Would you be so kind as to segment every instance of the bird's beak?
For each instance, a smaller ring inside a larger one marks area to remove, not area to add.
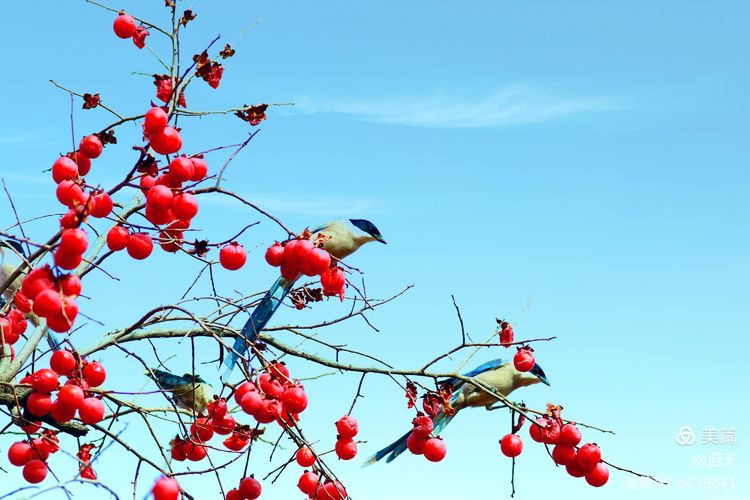
[[[377,236],[376,235],[375,240],[380,242],[384,244],[388,244],[387,243],[382,236]]]
[[[541,377],[538,377],[542,383],[544,383],[546,385],[551,386],[550,382],[548,381],[546,377],[545,377],[539,376]]]

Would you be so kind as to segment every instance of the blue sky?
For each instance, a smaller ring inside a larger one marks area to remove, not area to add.
[[[567,417],[616,430],[615,437],[587,432],[584,438],[600,442],[607,460],[668,479],[669,488],[647,488],[614,470],[608,485],[597,491],[555,469],[544,452],[529,441],[516,469],[517,499],[557,494],[562,498],[746,498],[750,434],[745,393],[749,288],[747,118],[750,108],[745,2],[687,2],[474,2],[459,7],[443,2],[380,2],[372,7],[344,2],[185,2],[200,15],[186,30],[184,54],[199,52],[216,33],[236,48],[218,92],[198,83],[186,95],[192,109],[222,109],[247,103],[294,102],[294,107],[272,108],[258,135],[229,169],[228,185],[299,228],[334,217],[364,217],[374,221],[390,244],[364,247],[350,262],[364,270],[369,295],[380,298],[415,283],[405,297],[371,314],[380,334],[356,321],[325,333],[326,338],[380,354],[399,366],[416,367],[459,342],[460,334],[450,298],[454,294],[473,339],[487,338],[497,316],[514,321],[518,337],[559,336],[557,341],[537,346],[537,358],[553,384],[514,395],[536,409],[551,401],[564,405]],[[1,172],[23,217],[57,211],[46,170],[57,153],[70,150],[69,100],[46,81],[51,78],[78,91],[100,92],[104,101],[127,114],[141,113],[153,94],[151,79],[130,72],[157,73],[156,59],[111,34],[111,14],[81,2],[51,2],[42,10],[7,5],[4,31],[6,72]],[[406,455],[393,464],[361,469],[358,462],[336,464],[353,498],[501,498],[509,495],[510,463],[500,454],[497,440],[508,431],[507,414],[477,410],[460,415],[444,433],[449,455],[440,465]],[[159,257],[137,265],[120,255],[111,262],[120,284],[92,275],[85,286],[94,298],[81,309],[113,328],[174,296],[198,267],[187,259]],[[410,423],[402,392],[390,382],[371,378],[355,411],[363,430],[362,459],[399,436]],[[312,401],[304,426],[323,448],[334,445],[333,421],[348,410],[359,379],[340,375],[307,382]],[[217,275],[222,290],[259,291],[274,279],[262,261],[262,248],[283,235],[265,220],[242,239],[252,251],[246,270]],[[238,119],[222,117],[183,122],[185,141],[193,151],[239,141],[248,130]],[[222,239],[258,217],[234,204],[205,199],[198,220],[207,238]],[[127,169],[139,131],[132,126],[117,133],[121,142],[95,163],[92,176],[107,186]],[[97,471],[127,497],[135,464],[123,473],[111,448]],[[332,302],[302,313],[281,310],[274,322],[303,322],[343,314],[345,307]],[[132,384],[137,364],[112,355],[111,385],[139,391],[147,382]],[[160,2],[123,1],[119,6],[157,23],[167,20]],[[97,129],[110,121],[101,111],[83,112],[76,102],[76,134]],[[266,486],[269,498],[297,498],[295,471]],[[703,429],[736,428],[736,445],[700,444]],[[735,456],[737,467],[700,467],[701,455]],[[699,489],[701,479],[736,477],[735,489]],[[695,446],[677,446],[674,435],[687,424],[699,435]],[[186,479],[186,486],[208,499],[218,497],[213,486]],[[250,462],[259,477],[276,467],[260,452]],[[103,330],[91,324],[79,333],[83,345],[93,341]],[[293,371],[309,377],[327,372],[290,361]],[[507,355],[506,351],[479,353],[469,364]],[[5,199],[0,204],[0,226],[7,227],[11,218]],[[162,344],[177,355],[189,353],[189,344]],[[29,229],[42,240],[50,227],[42,221]],[[57,456],[62,476],[72,473],[73,462]],[[17,484],[20,471],[11,470],[1,483]],[[440,365],[449,372],[464,359],[457,357]],[[242,471],[229,468],[225,474],[230,486]],[[155,33],[148,41],[158,51],[166,48]],[[207,344],[199,352],[204,362],[216,351]],[[216,154],[208,163],[216,169],[227,155]],[[150,483],[150,470],[139,481],[139,493]],[[137,439],[136,424],[123,435]],[[175,429],[163,426],[165,440]]]

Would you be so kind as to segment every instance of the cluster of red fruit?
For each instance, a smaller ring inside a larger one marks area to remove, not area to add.
[[[253,382],[247,381],[237,387],[234,397],[244,412],[252,416],[258,423],[265,424],[275,421],[283,427],[299,420],[299,414],[307,408],[308,398],[302,385],[297,381],[291,380],[289,369],[282,363],[274,362],[269,365],[268,370],[259,374]]]
[[[78,307],[75,300],[81,293],[81,282],[78,276],[70,274],[55,276],[48,264],[32,270],[24,279],[21,288],[15,295],[14,304],[21,313],[27,314],[32,312],[38,316],[46,319],[48,328],[59,333],[67,331],[71,328],[78,314]],[[55,253],[64,252],[76,252],[87,245],[85,233],[78,229],[64,230],[60,245]]]
[[[444,441],[438,436],[434,437],[430,437],[434,428],[433,420],[428,416],[421,413],[412,420],[413,428],[407,439],[407,449],[412,453],[416,455],[424,455],[426,459],[432,462],[438,462],[444,459],[447,453],[447,448]]]
[[[226,400],[218,397],[208,405],[208,417],[199,417],[190,425],[190,439],[183,439],[176,437],[171,443],[171,455],[174,460],[179,461],[189,460],[194,461],[199,461],[206,457],[207,453],[205,443],[209,442],[215,435],[230,435],[223,442],[224,446],[233,451],[240,451],[249,443],[251,436],[249,427],[238,425],[233,417],[229,414]]]
[[[225,497],[225,500],[253,500],[260,497],[262,490],[261,484],[252,476],[248,476],[241,480],[238,487],[228,491]]]
[[[320,475],[313,471],[305,470],[298,481],[298,488],[310,498],[317,500],[341,500],[347,498],[346,492],[342,484],[337,481],[331,481],[321,484],[320,479]],[[312,467],[316,461],[316,457],[310,448],[306,447],[301,447],[296,454],[296,460],[299,465],[303,467]],[[347,428],[351,429],[351,423],[346,423]],[[356,427],[356,420],[354,424]]]
[[[314,471],[305,470],[298,481],[298,488],[311,499],[320,500],[341,500],[347,498],[346,492],[342,484],[337,481],[329,481],[321,484],[320,475]],[[352,439],[358,432],[358,422],[350,416],[344,416],[336,422],[338,438],[335,450],[338,457],[347,461],[357,455],[356,443]],[[303,446],[297,451],[295,458],[300,467],[313,467],[317,459],[313,451],[308,446]]]
[[[290,281],[296,279],[302,274],[309,276],[320,276],[324,294],[330,296],[339,296],[343,301],[344,287],[346,282],[344,271],[335,265],[331,267],[332,260],[330,254],[322,247],[305,238],[291,239],[283,244],[277,242],[267,249],[265,257],[268,264],[275,267],[280,267],[281,276]]]
[[[62,228],[77,228],[88,215],[100,218],[106,217],[112,212],[113,202],[108,194],[99,189],[92,189],[88,194],[83,191],[86,186],[83,177],[87,175],[91,168],[91,160],[100,156],[103,150],[103,144],[99,136],[92,134],[83,138],[79,144],[79,149],[55,160],[51,170],[53,179],[57,185],[56,194],[58,200],[70,210],[59,220]]]
[[[344,460],[351,460],[357,455],[357,445],[353,438],[358,434],[358,422],[352,416],[345,415],[335,423],[338,435],[335,447],[335,452],[339,459]]]
[[[609,470],[606,464],[601,461],[601,451],[598,445],[592,443],[588,443],[578,446],[582,439],[582,434],[575,424],[562,422],[558,415],[557,417],[550,416],[537,418],[535,423],[529,429],[529,434],[534,441],[554,446],[552,453],[552,457],[556,464],[565,466],[567,473],[574,477],[584,477],[589,484],[596,487],[600,487],[607,483],[609,476]],[[521,454],[523,447],[522,440],[516,433],[505,435],[500,441],[502,453],[509,457],[515,457]]]
[[[33,390],[26,400],[26,408],[30,414],[36,417],[42,417],[49,414],[56,422],[63,423],[72,420],[78,411],[79,420],[87,424],[97,424],[104,418],[105,407],[101,400],[93,396],[87,389],[102,385],[106,378],[106,371],[100,363],[95,361],[89,362],[80,358],[78,355],[66,350],[60,350],[54,352],[50,360],[51,369],[44,368],[22,378],[19,383],[32,385]],[[60,386],[59,376],[64,376],[68,378],[64,385]],[[52,394],[57,391],[57,398],[52,401]]]
[[[23,467],[22,475],[27,482],[34,484],[42,482],[46,478],[48,471],[48,467],[46,462],[50,455],[59,451],[58,439],[53,431],[47,431],[43,437],[30,439],[26,441],[19,441],[12,444],[8,450],[8,459],[11,464],[18,467]]]
[[[132,38],[133,42],[137,47],[142,49],[145,45],[145,39],[149,34],[148,30],[143,25],[137,26],[135,19],[131,16],[120,11],[113,24],[113,29],[117,37],[124,39]]]
[[[16,308],[11,308],[6,314],[0,317],[0,352],[3,352],[2,346],[7,345],[10,347],[10,356],[12,362],[15,354],[12,346],[18,341],[20,337],[27,329],[28,323],[23,312]]]

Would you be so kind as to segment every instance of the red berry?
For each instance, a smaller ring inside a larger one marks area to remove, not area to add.
[[[431,438],[426,441],[424,446],[423,453],[428,460],[432,462],[438,462],[442,460],[446,456],[447,452],[447,448],[443,440],[439,438]]]
[[[224,416],[220,417],[213,417],[209,422],[214,432],[220,435],[228,435],[232,433],[236,426],[236,422],[233,416],[229,414],[225,414]]]
[[[12,325],[11,321],[9,319],[0,317],[0,331],[3,336],[0,340],[0,345],[4,344],[11,345],[15,343],[19,340],[20,336],[15,330]]]
[[[184,446],[186,455],[188,460],[197,462],[203,460],[207,455],[207,451],[205,446],[201,445],[197,445],[191,442],[186,442]]]
[[[264,400],[257,412],[253,414],[254,418],[260,423],[264,424],[272,422],[281,417],[283,410],[283,408],[280,402],[275,400]],[[245,396],[244,400],[249,396]]]
[[[281,266],[284,262],[284,247],[280,243],[276,242],[266,250],[265,257],[267,263],[272,266],[277,267]]]
[[[113,27],[115,34],[120,38],[125,39],[130,38],[134,35],[137,28],[135,19],[131,16],[125,13],[121,13],[116,18],[114,22]]]
[[[62,299],[59,292],[57,290],[49,289],[45,289],[38,294],[34,300],[32,309],[34,313],[41,317],[47,318],[58,313],[58,312],[62,310]]]
[[[175,440],[172,444],[172,446],[170,450],[170,454],[173,459],[177,461],[182,461],[186,460],[185,443],[182,441]]]
[[[15,466],[23,466],[31,459],[32,453],[30,445],[26,441],[21,441],[12,444],[8,450],[8,458],[10,463]]]
[[[105,192],[100,192],[94,195],[95,205],[90,211],[90,215],[97,218],[102,218],[108,216],[112,212],[113,206],[113,202],[110,196]]]
[[[174,199],[174,195],[172,191],[168,186],[162,185],[156,185],[147,191],[146,200],[147,207],[157,211],[165,211],[171,208]]]
[[[197,198],[192,194],[186,193],[175,196],[172,205],[172,212],[178,219],[185,220],[191,220],[198,212],[198,203]]]
[[[518,347],[518,350],[513,359],[516,370],[523,372],[528,372],[533,368],[535,364],[535,360],[530,347],[526,346]]]
[[[286,411],[290,413],[297,414],[305,410],[308,404],[308,398],[303,388],[298,386],[287,388],[284,392],[281,399],[283,405]]]
[[[314,500],[343,500],[348,498],[346,491],[343,486],[339,481],[327,483],[318,489],[317,495]]]
[[[42,438],[36,438],[31,441],[30,445],[31,449],[31,455],[30,459],[38,459],[44,461],[46,461],[52,451],[50,441]]]
[[[416,417],[412,420],[413,427],[412,434],[419,438],[427,439],[432,432],[434,428],[434,424],[432,420],[429,416],[424,415],[420,415]]]
[[[125,227],[121,226],[114,226],[108,231],[107,236],[107,245],[110,250],[114,251],[118,251],[123,249],[127,247],[130,237],[130,233]]]
[[[81,264],[82,260],[82,254],[70,253],[63,252],[58,250],[53,255],[55,265],[63,269],[68,270],[73,270]]]
[[[86,381],[90,387],[96,387],[101,386],[104,382],[106,378],[106,370],[100,363],[96,361],[91,362],[86,364],[83,369],[83,376]]]
[[[146,134],[152,134],[161,132],[168,124],[168,114],[160,107],[154,106],[147,111],[144,118],[144,130]]]
[[[85,398],[78,409],[79,417],[85,424],[97,424],[104,418],[105,408],[101,400],[91,397],[89,398]]]
[[[50,412],[51,417],[56,421],[60,423],[68,422],[75,417],[76,409],[68,406],[58,400],[54,400]]]
[[[357,452],[357,446],[353,439],[349,438],[339,438],[335,446],[335,451],[338,457],[343,460],[350,460],[356,456]]]
[[[558,422],[554,420],[548,419],[546,428],[541,432],[542,440],[545,444],[556,445],[559,441],[560,430],[560,426]]]
[[[87,136],[82,139],[79,145],[79,151],[84,155],[91,159],[97,158],[102,153],[103,147],[102,142],[98,136],[93,134]]]
[[[310,448],[306,447],[302,447],[297,451],[296,456],[296,460],[298,464],[302,467],[311,467],[315,463],[316,459],[314,454]]]
[[[59,282],[60,288],[62,292],[66,297],[71,298],[75,298],[79,296],[82,290],[80,278],[76,275],[70,274],[61,278]]]
[[[60,375],[70,376],[75,369],[77,364],[75,356],[70,351],[64,350],[58,350],[53,353],[50,360],[50,367]]]
[[[56,189],[56,197],[62,204],[70,208],[72,208],[77,205],[83,204],[84,198],[84,194],[82,188],[72,180],[65,180],[60,183]]]
[[[274,360],[269,364],[268,372],[276,378],[283,381],[288,381],[290,376],[290,372],[285,363]]]
[[[178,131],[172,127],[166,126],[161,132],[155,133],[150,135],[150,145],[154,151],[160,154],[171,154],[177,152],[182,146],[182,140]]]
[[[174,221],[175,217],[173,213],[169,209],[165,210],[159,210],[147,205],[145,213],[146,218],[151,222],[156,225],[165,225],[170,223]]]
[[[315,493],[316,489],[318,489],[319,477],[316,473],[309,471],[305,471],[301,476],[298,482],[298,488],[304,493],[311,496]]]
[[[256,415],[260,410],[263,405],[263,400],[259,393],[255,391],[247,391],[243,396],[240,401],[240,405],[244,412],[250,415]]]
[[[144,174],[139,181],[139,185],[141,190],[145,195],[148,191],[148,190],[156,184],[156,177],[151,175]]]
[[[573,447],[578,445],[581,441],[582,437],[580,430],[574,424],[568,423],[561,427],[558,442],[561,444]]]
[[[56,159],[52,166],[52,174],[54,182],[58,184],[65,180],[77,178],[79,173],[78,167],[74,161],[65,155]]]
[[[333,267],[325,270],[321,275],[321,283],[324,293],[331,296],[342,295],[346,280],[344,272],[340,267]]]
[[[84,392],[82,388],[75,385],[69,385],[65,384],[60,388],[57,394],[57,400],[63,405],[73,410],[78,410],[82,404],[85,398]]]
[[[17,309],[24,314],[28,314],[31,310],[31,303],[29,299],[23,291],[19,290],[16,294],[14,298],[14,304]]]
[[[289,242],[285,248],[285,260],[295,265],[301,269],[308,259],[310,254],[314,248],[313,243],[309,240],[301,239],[295,241],[297,243]]]
[[[238,489],[233,489],[228,491],[225,497],[225,500],[242,500],[241,496]]]
[[[152,492],[154,500],[178,500],[181,489],[176,479],[166,477],[162,477],[156,481],[152,489]]]
[[[579,466],[576,460],[572,460],[565,466],[567,473],[573,477],[582,477],[585,475],[585,471]]]
[[[33,484],[42,482],[46,477],[48,470],[46,463],[40,460],[31,460],[24,465],[23,472],[23,476],[26,481]]]
[[[413,454],[418,455],[422,455],[424,452],[424,446],[428,439],[427,437],[421,437],[413,432],[407,437],[407,449]]]
[[[300,270],[295,264],[289,263],[285,261],[281,266],[280,271],[282,277],[288,281],[292,281],[296,279],[300,274]]]
[[[358,432],[358,422],[352,417],[348,415],[345,415],[335,423],[336,427],[339,436],[343,438],[352,438],[356,436]]]
[[[308,253],[306,262],[302,266],[302,272],[308,276],[315,276],[320,275],[330,267],[331,261],[331,257],[327,250],[320,248],[314,248]]]
[[[500,344],[504,346],[504,347],[508,347],[514,340],[514,332],[512,327],[510,324],[506,324],[502,329],[500,333]]]
[[[244,499],[249,499],[251,500],[260,497],[262,489],[261,484],[257,480],[252,477],[244,477],[240,482],[239,486],[239,490],[240,496]]]
[[[88,246],[88,239],[85,231],[81,229],[67,229],[62,232],[58,251],[63,253],[70,254],[80,255],[84,253]]]
[[[40,392],[48,394],[57,389],[59,385],[58,376],[53,370],[44,368],[36,371],[32,376],[31,384],[34,390]]]
[[[609,478],[609,470],[606,464],[600,462],[592,469],[585,474],[585,478],[588,484],[595,487],[600,487],[607,483]]]
[[[66,154],[70,159],[74,161],[77,166],[77,171],[78,175],[82,176],[86,176],[89,172],[91,167],[91,159],[79,151],[74,151],[76,152]]]
[[[142,233],[135,233],[130,236],[127,245],[127,253],[133,258],[137,260],[142,260],[147,258],[153,251],[153,242],[148,234]]]
[[[576,451],[574,447],[562,444],[558,444],[553,448],[552,453],[552,457],[556,464],[561,465],[566,465],[570,463],[576,459]]]
[[[258,377],[256,383],[259,388],[266,396],[274,399],[278,399],[282,396],[284,389],[280,382],[274,378],[270,373],[262,373]]]
[[[28,434],[33,434],[39,431],[41,425],[41,421],[30,422],[26,420],[21,421],[24,422],[18,424],[22,431]],[[54,408],[54,402],[53,405]]]
[[[235,402],[239,404],[242,399],[247,392],[253,391],[253,392],[257,391],[257,390],[254,384],[248,381],[245,381],[236,388],[234,395]]]
[[[223,268],[230,270],[238,270],[246,263],[246,253],[243,247],[236,242],[232,242],[221,249],[219,259]]]
[[[576,462],[584,472],[588,472],[595,468],[597,464],[601,461],[601,451],[598,445],[592,443],[588,443],[581,446],[576,455]]]
[[[210,441],[214,434],[213,429],[209,426],[207,418],[201,417],[191,424],[190,430],[193,437],[197,438],[197,440],[204,442]]]
[[[193,162],[188,158],[184,156],[178,156],[171,161],[169,165],[169,173],[171,177],[178,181],[183,182],[190,180],[194,173],[194,169]]]
[[[28,397],[26,401],[26,406],[30,414],[39,417],[41,417],[48,414],[51,409],[52,401],[49,393],[33,391]]]
[[[191,157],[190,159],[193,164],[193,176],[189,179],[192,181],[197,182],[202,180],[206,177],[208,169],[206,161],[201,157]]]
[[[501,448],[502,453],[506,456],[511,458],[519,456],[521,453],[523,448],[523,444],[521,438],[516,434],[507,434],[502,438],[500,442]]]

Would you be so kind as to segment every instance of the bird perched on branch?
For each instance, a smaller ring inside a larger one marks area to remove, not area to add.
[[[550,385],[542,368],[537,364],[528,372],[520,372],[516,370],[512,361],[504,362],[498,358],[487,362],[472,370],[462,375],[468,378],[472,378],[502,395],[507,396],[515,390],[519,388],[539,383]],[[485,407],[489,409],[500,400],[481,388],[454,377],[444,381],[440,384],[449,384],[453,390],[451,405],[456,412],[452,415],[447,415],[441,409],[433,419],[433,436],[439,435],[460,410],[470,407]],[[373,464],[385,457],[388,464],[407,449],[407,441],[412,431],[409,431],[396,441],[379,451],[365,462],[365,466]]]
[[[21,244],[16,241],[10,240],[0,240],[0,286],[2,286],[7,280],[23,262],[27,257]],[[0,296],[0,308],[8,301],[11,301],[20,287],[26,272],[23,272],[6,288]],[[58,350],[62,344],[53,331],[47,330],[47,341],[50,347],[54,350]],[[33,313],[29,313],[27,317],[35,327],[38,327],[41,321],[39,317]]]
[[[324,238],[323,248],[329,252],[333,258],[341,260],[355,252],[363,245],[372,241],[376,241],[387,244],[375,225],[369,221],[361,219],[351,219],[347,220],[337,220],[320,225],[310,230],[312,240],[318,240],[322,235]],[[244,354],[248,349],[248,345],[256,339],[258,334],[266,325],[294,285],[298,278],[289,281],[280,276],[253,311],[234,344],[233,351],[229,353],[224,362],[226,369],[222,377],[222,381],[227,381],[240,355]]]
[[[178,407],[201,414],[205,412],[208,404],[213,398],[213,388],[199,376],[194,377],[190,374],[186,374],[179,376],[173,374],[159,369],[151,369],[144,372],[150,378],[155,381],[161,390],[172,392],[172,399]]]

